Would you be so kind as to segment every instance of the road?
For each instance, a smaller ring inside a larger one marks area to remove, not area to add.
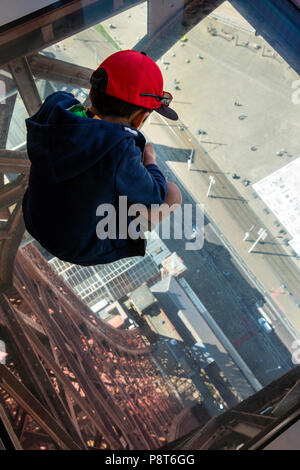
[[[169,129],[173,137],[175,136],[184,148],[194,148],[192,172],[197,172],[197,178],[207,189],[209,184],[209,176],[213,175],[216,182],[211,191],[210,195],[210,199],[218,200],[222,203],[222,208],[239,227],[244,234],[252,226],[259,228],[267,229],[263,222],[248,204],[246,199],[243,198],[228,178],[228,175],[221,171],[219,167],[206,151],[201,146],[190,131],[181,123],[179,126],[185,130],[179,130],[177,126],[173,126]],[[280,244],[272,242],[268,239],[264,242],[260,242],[253,251],[251,255],[259,254],[261,264],[267,264],[269,268],[276,276],[278,280],[278,284],[285,283],[287,292],[296,293],[291,297],[295,304],[300,301],[297,298],[298,288],[300,281],[300,273],[298,267],[290,259]],[[284,312],[280,312],[277,318],[284,322]],[[255,231],[250,239],[249,249],[255,239]],[[215,206],[211,206],[212,213]],[[156,118],[156,122],[160,120],[160,118]]]
[[[194,251],[185,250],[185,240],[164,240],[169,249],[178,253],[188,268],[184,276],[247,364],[260,382],[265,385],[293,366],[290,353],[276,333],[276,331],[268,335],[262,330],[257,321],[260,315],[255,306],[256,302],[264,301],[264,298],[231,255],[224,245],[224,239],[206,215],[205,236],[206,241],[202,250]],[[190,193],[182,184],[179,177],[171,172],[169,164],[171,153],[173,160],[184,162],[190,152],[176,152],[166,146],[154,145],[158,155],[159,165],[165,173],[169,175],[169,180],[175,181],[181,188],[183,195],[183,204],[195,204],[195,195]],[[163,133],[170,133],[170,138],[174,141],[174,128],[163,126]],[[178,139],[191,138],[187,131],[178,131]],[[284,330],[290,344],[293,338]],[[191,142],[184,142],[183,148],[190,147]],[[205,183],[207,187],[207,173]]]

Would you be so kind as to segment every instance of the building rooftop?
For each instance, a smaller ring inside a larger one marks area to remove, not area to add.
[[[130,293],[130,297],[136,308],[141,312],[145,311],[147,308],[156,303],[156,299],[148,286],[144,285],[142,285]]]

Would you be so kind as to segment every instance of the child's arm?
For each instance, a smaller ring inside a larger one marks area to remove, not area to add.
[[[145,146],[143,157],[143,165],[146,166],[149,164],[156,164],[156,155],[152,144],[151,143],[147,143]]]
[[[116,184],[119,195],[127,195],[129,203],[141,203],[149,206],[152,204],[161,204],[165,201],[168,189],[166,181],[164,176],[156,164],[156,157],[152,144],[146,144],[144,154],[144,158],[142,162],[140,149],[135,146],[133,141],[130,141],[128,146],[121,159],[116,176]]]

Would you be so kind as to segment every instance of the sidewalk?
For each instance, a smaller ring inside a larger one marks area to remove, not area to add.
[[[229,211],[224,207],[223,200],[218,198],[206,198],[208,183],[208,175],[200,176],[199,171],[189,171],[186,162],[170,161],[167,163],[171,170],[192,196],[195,202],[205,204],[205,211],[208,217],[213,220],[219,229],[241,257],[250,270],[264,287],[267,295],[271,295],[274,290],[278,295],[274,296],[274,300],[277,304],[278,309],[286,316],[296,330],[300,332],[300,319],[299,310],[286,291],[280,292],[280,286],[282,282],[274,272],[268,265],[264,256],[259,253],[247,253],[251,245],[249,242],[243,242],[245,232],[237,221],[233,219]],[[179,147],[178,140],[168,126],[161,122],[161,125],[156,125],[160,118],[153,117],[151,122],[145,128],[145,132],[151,141],[172,147]],[[182,143],[182,148],[187,148],[186,144]]]

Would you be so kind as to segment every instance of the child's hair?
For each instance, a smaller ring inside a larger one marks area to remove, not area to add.
[[[91,85],[90,93],[90,97],[92,105],[96,108],[100,115],[104,117],[109,116],[130,118],[133,113],[139,110],[143,110],[145,112],[152,112],[152,109],[143,108],[139,106],[129,103],[111,96],[105,93],[108,81],[108,77],[106,72],[104,68],[100,68],[94,72],[93,75],[97,80],[97,88]]]

